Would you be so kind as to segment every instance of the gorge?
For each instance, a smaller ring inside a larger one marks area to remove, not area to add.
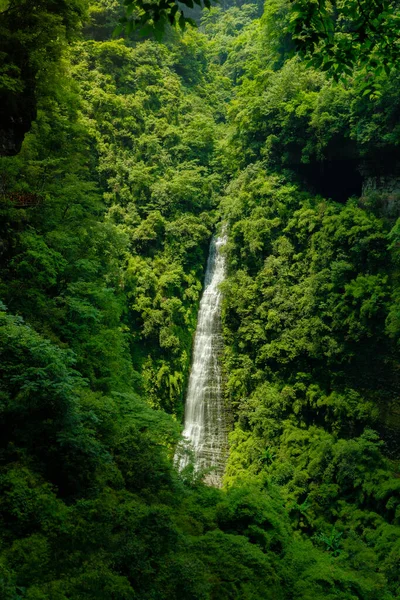
[[[224,2],[209,9],[193,8],[197,26],[180,20],[178,4],[113,0],[0,0],[0,187],[0,599],[11,600],[398,600],[400,587],[399,455],[400,409],[400,229],[399,196],[400,132],[399,3],[391,0]],[[126,31],[126,23],[154,4],[174,21],[162,30]],[[174,458],[185,437],[192,451]]]

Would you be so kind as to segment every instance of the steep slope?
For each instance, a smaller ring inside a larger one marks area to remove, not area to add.
[[[384,176],[375,157],[385,152],[393,157],[390,178],[397,178],[397,74],[381,73],[382,95],[360,97],[359,74],[339,84],[288,54],[292,46],[285,32],[287,2],[269,1],[260,20],[260,6],[246,5],[208,11],[200,31],[167,32],[163,42],[110,39],[122,6],[115,0],[92,2],[83,37],[68,44],[60,33],[50,68],[38,48],[35,57],[40,69],[36,117],[18,155],[1,158],[0,373],[0,595],[7,600],[157,599],[392,600],[398,595],[398,481],[396,475],[399,323],[398,252],[399,225],[396,198],[383,192],[360,198],[361,178]],[[190,465],[179,475],[173,466],[210,235],[221,217],[229,223],[228,280],[223,284],[226,396],[235,418],[224,490],[205,487]],[[8,27],[14,37],[40,45],[40,40]],[[40,10],[60,24],[45,1]],[[349,187],[341,176],[342,170],[351,175]]]

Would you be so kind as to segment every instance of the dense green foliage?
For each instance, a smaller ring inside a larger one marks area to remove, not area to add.
[[[33,122],[18,155],[0,157],[0,596],[6,600],[158,599],[201,600],[398,600],[400,583],[398,443],[400,303],[399,266],[400,228],[398,195],[393,187],[399,161],[399,72],[375,69],[373,85],[366,89],[363,39],[355,45],[340,83],[329,77],[323,39],[311,65],[294,54],[292,7],[284,0],[267,0],[261,17],[259,3],[206,10],[200,29],[166,30],[163,42],[113,39],[113,31],[125,8],[119,0],[56,3],[45,0],[29,11],[25,2],[0,3],[1,56],[0,91],[17,115],[27,97]],[[171,462],[178,439],[194,331],[210,237],[221,218],[229,225],[228,276],[223,284],[226,399],[234,421],[224,489],[206,488],[191,464],[179,474]],[[376,38],[368,54],[386,49]],[[353,1],[337,3],[352,16]],[[385,29],[389,14],[378,25]]]
[[[396,67],[399,49],[400,6],[398,0],[340,0],[309,2],[302,0],[290,0],[292,13],[290,29],[293,33],[293,38],[300,52],[308,56],[315,65],[322,66],[323,71],[329,71],[337,78],[343,72],[352,75],[352,68],[356,63],[366,67],[367,71],[386,70],[389,74],[391,69]]]
[[[284,34],[285,2],[278,13],[276,2],[267,3],[263,18],[251,24],[252,35],[241,34],[236,45],[246,57],[238,89],[229,109],[232,126],[225,152],[238,157],[235,176],[227,188],[221,210],[230,227],[228,254],[230,274],[223,286],[225,294],[224,320],[226,345],[227,396],[236,416],[226,476],[227,486],[250,481],[279,487],[293,526],[332,556],[332,564],[347,569],[334,580],[321,572],[319,581],[328,597],[333,585],[338,598],[397,597],[399,590],[399,481],[396,475],[397,464],[387,459],[398,457],[399,355],[398,219],[398,199],[384,189],[348,199],[349,191],[357,192],[358,180],[348,165],[356,164],[365,177],[384,176],[389,170],[396,175],[398,137],[390,121],[399,97],[391,89],[397,77],[379,74],[381,94],[373,99],[361,94],[359,65],[346,84],[336,84],[321,71],[290,56],[291,46]],[[377,159],[377,150],[393,158],[384,165]],[[341,202],[323,199],[316,190]]]
[[[25,0],[1,0],[0,5],[0,103],[1,107],[0,120],[0,154],[14,155],[20,150],[24,135],[30,128],[37,111],[37,96],[45,92],[52,79],[65,45],[77,36],[86,13],[87,0],[65,0],[59,3],[52,0],[38,0],[33,4]]]

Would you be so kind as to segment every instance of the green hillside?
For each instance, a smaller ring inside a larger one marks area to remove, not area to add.
[[[34,0],[0,0],[0,497],[0,599],[13,600],[400,600],[400,124],[399,2],[338,0],[331,3],[278,0],[252,4],[229,2],[192,13],[200,26],[165,26],[160,42],[148,31],[114,32],[126,9],[121,0]],[[210,240],[222,221],[227,226],[227,277],[223,283],[224,387],[226,408],[231,417],[230,451],[222,490],[206,486],[192,463],[179,473],[172,461],[180,435],[193,341]]]

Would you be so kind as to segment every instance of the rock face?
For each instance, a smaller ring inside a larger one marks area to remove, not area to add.
[[[395,218],[400,215],[400,175],[384,175],[380,176],[371,176],[364,179],[362,194],[363,197],[379,197],[379,202],[382,213],[387,217]]]
[[[372,192],[385,193],[393,194],[394,193],[400,194],[400,176],[384,176],[368,177],[364,180],[363,187],[363,195],[367,195]]]
[[[22,101],[16,102],[17,106],[15,108],[11,107],[7,107],[1,110],[0,119],[0,156],[12,156],[17,154],[20,150],[26,133],[30,130],[32,122],[36,116],[36,112],[33,98]],[[1,94],[0,96],[0,104],[2,104]]]

